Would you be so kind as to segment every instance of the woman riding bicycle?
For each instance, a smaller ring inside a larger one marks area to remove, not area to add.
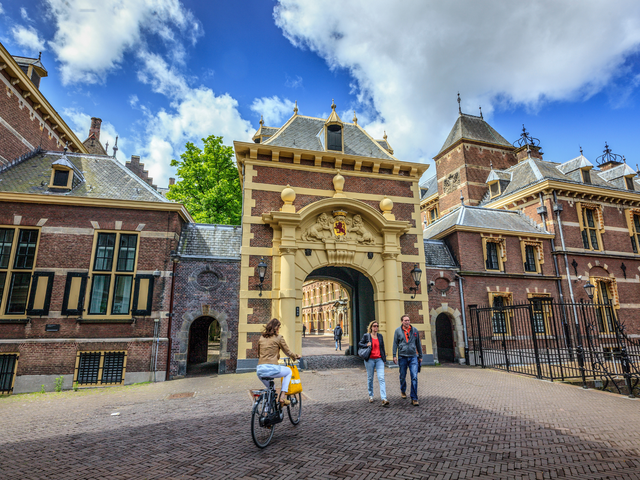
[[[301,357],[290,351],[284,339],[279,333],[281,324],[279,320],[274,318],[266,325],[263,333],[258,342],[258,350],[259,360],[256,372],[260,380],[269,388],[269,382],[263,378],[283,378],[281,390],[278,400],[281,406],[286,406],[291,403],[284,396],[288,390],[292,372],[290,368],[279,365],[280,349],[293,361]]]

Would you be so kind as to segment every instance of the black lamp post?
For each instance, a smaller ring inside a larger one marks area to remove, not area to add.
[[[410,291],[411,291],[415,292],[411,298],[415,298],[419,286],[422,273],[417,263],[415,265],[411,272],[412,277],[416,286],[414,287],[410,287]]]
[[[257,267],[259,278],[260,283],[259,283],[258,287],[260,290],[259,296],[261,297],[262,296],[263,284],[268,266],[264,260],[264,257],[262,257],[260,262]]]
[[[594,296],[595,286],[589,282],[583,286],[590,300],[592,301]]]

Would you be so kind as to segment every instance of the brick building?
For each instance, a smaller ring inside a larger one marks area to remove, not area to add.
[[[350,314],[349,310],[350,298],[346,288],[338,282],[326,280],[311,280],[303,285],[302,320],[308,334],[322,334],[331,330],[339,324],[343,330],[344,334],[348,335],[350,320],[349,322]]]
[[[440,151],[435,157],[436,175],[422,183],[421,216],[425,240],[440,240],[451,254],[458,269],[442,270],[449,275],[453,274],[462,303],[461,313],[469,314],[468,305],[511,305],[539,297],[572,303],[589,300],[583,287],[588,282],[596,286],[595,302],[611,303],[632,337],[640,335],[640,242],[640,182],[635,171],[628,167],[622,157],[612,153],[608,146],[593,165],[582,153],[574,159],[553,162],[543,159],[539,141],[525,131],[515,143],[509,143],[482,118],[461,113]],[[443,300],[430,289],[430,308],[435,336],[440,336],[434,324],[438,311],[443,311]],[[460,326],[449,311],[455,337],[467,327],[465,316]],[[612,335],[611,325],[601,320],[598,327],[602,336]],[[500,325],[494,324],[494,330],[509,329],[509,320]],[[462,347],[456,345],[456,358],[464,358]]]
[[[37,148],[52,151],[61,151],[66,144],[70,152],[89,153],[87,149],[47,100],[40,90],[41,79],[49,75],[39,59],[15,56],[11,56],[0,43],[0,80],[4,86],[0,101],[0,167],[14,161]]]

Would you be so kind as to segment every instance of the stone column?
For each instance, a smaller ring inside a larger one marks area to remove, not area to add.
[[[384,264],[384,303],[385,309],[384,314],[384,318],[378,319],[380,325],[380,329],[384,334],[385,345],[389,345],[388,350],[391,352],[394,331],[400,324],[400,315],[403,310],[400,304],[400,285],[398,285],[398,280],[397,259],[398,253],[392,252],[382,253]]]
[[[280,286],[279,299],[279,318],[282,325],[280,333],[282,334],[290,349],[297,354],[301,355],[301,326],[299,336],[296,331],[297,326],[295,314],[296,300],[296,294],[295,255],[297,248],[288,246],[280,246],[281,264]]]

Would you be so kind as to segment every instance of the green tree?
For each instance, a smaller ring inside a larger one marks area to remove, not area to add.
[[[178,181],[170,187],[167,198],[184,204],[196,222],[233,225],[239,225],[241,219],[242,195],[238,170],[233,161],[233,148],[223,145],[221,137],[212,135],[203,139],[204,151],[197,147],[191,142],[186,143],[186,151],[180,156],[180,160],[171,160],[171,166],[177,167]]]

